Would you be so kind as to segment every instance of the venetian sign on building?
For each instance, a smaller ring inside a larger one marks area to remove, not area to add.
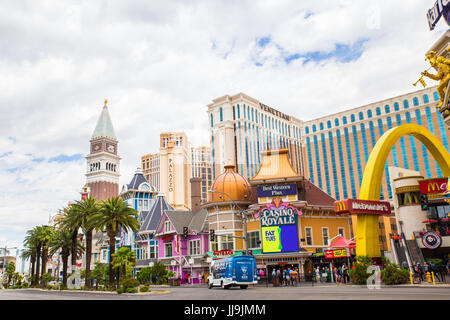
[[[299,250],[297,222],[297,217],[303,213],[286,202],[282,202],[280,198],[274,198],[271,204],[266,204],[256,215],[260,220],[262,240],[262,247],[263,253],[273,253],[294,252]]]

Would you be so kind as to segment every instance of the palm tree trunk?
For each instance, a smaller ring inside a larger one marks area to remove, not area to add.
[[[72,234],[72,244],[71,255],[71,259],[72,271],[76,270],[75,269],[77,257],[77,244],[78,240],[77,238],[78,234],[78,230],[75,229]]]
[[[47,270],[46,269],[48,257],[48,248],[46,247],[46,243],[44,243],[42,251],[42,260],[41,273],[41,277],[43,277]],[[41,284],[45,286],[46,284],[43,280]]]
[[[92,241],[92,230],[88,230],[86,233],[86,286],[90,288],[91,286],[91,282],[89,278],[89,275],[91,263]]]
[[[35,281],[34,277],[35,271],[36,256],[34,255],[32,255],[31,258],[31,283],[29,284],[33,285]]]
[[[108,233],[110,239],[109,240],[109,285],[112,287],[114,283],[115,275],[115,273],[112,267],[112,256],[115,252],[115,235],[112,231]]]
[[[34,286],[38,286],[40,282],[39,279],[40,260],[41,256],[41,249],[40,245],[39,245],[36,250],[36,270]]]
[[[66,252],[62,253],[63,271],[63,287],[67,287],[67,275],[68,263],[68,259],[69,253],[64,253]]]

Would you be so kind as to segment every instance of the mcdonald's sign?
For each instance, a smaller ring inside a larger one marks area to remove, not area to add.
[[[434,179],[431,179],[419,180],[420,193],[423,194],[435,194],[444,193],[448,190],[447,189],[448,178],[438,178]]]
[[[342,201],[335,201],[334,204],[335,212],[339,214],[345,213],[349,213],[351,212],[347,209],[349,208],[347,201],[348,203],[348,200],[344,200]]]
[[[336,214],[350,213],[351,214],[361,214],[384,215],[390,215],[391,213],[390,203],[386,201],[358,200],[360,199],[348,199],[340,201],[335,201],[334,206]]]

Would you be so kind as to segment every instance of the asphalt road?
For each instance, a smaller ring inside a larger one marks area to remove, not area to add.
[[[68,291],[44,291],[33,289],[0,290],[0,300],[237,300],[241,301],[250,300],[450,300],[450,288],[437,288],[429,287],[423,288],[401,287],[393,287],[369,290],[365,287],[349,286],[314,286],[304,285],[297,287],[265,287],[261,286],[251,287],[245,290],[234,288],[226,290],[219,288],[208,289],[204,287],[177,287],[153,289],[150,294],[116,294]]]

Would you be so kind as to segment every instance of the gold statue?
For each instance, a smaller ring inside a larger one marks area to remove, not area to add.
[[[431,79],[436,81],[441,80],[437,88],[438,93],[440,98],[440,103],[435,108],[439,108],[444,104],[445,95],[448,85],[450,78],[450,59],[445,58],[442,56],[436,57],[436,51],[430,51],[430,53],[426,55],[425,61],[429,60],[431,67],[435,69],[438,73],[435,75],[431,74],[427,71],[421,72],[422,76],[425,76]],[[448,48],[447,51],[448,53],[450,51]]]

